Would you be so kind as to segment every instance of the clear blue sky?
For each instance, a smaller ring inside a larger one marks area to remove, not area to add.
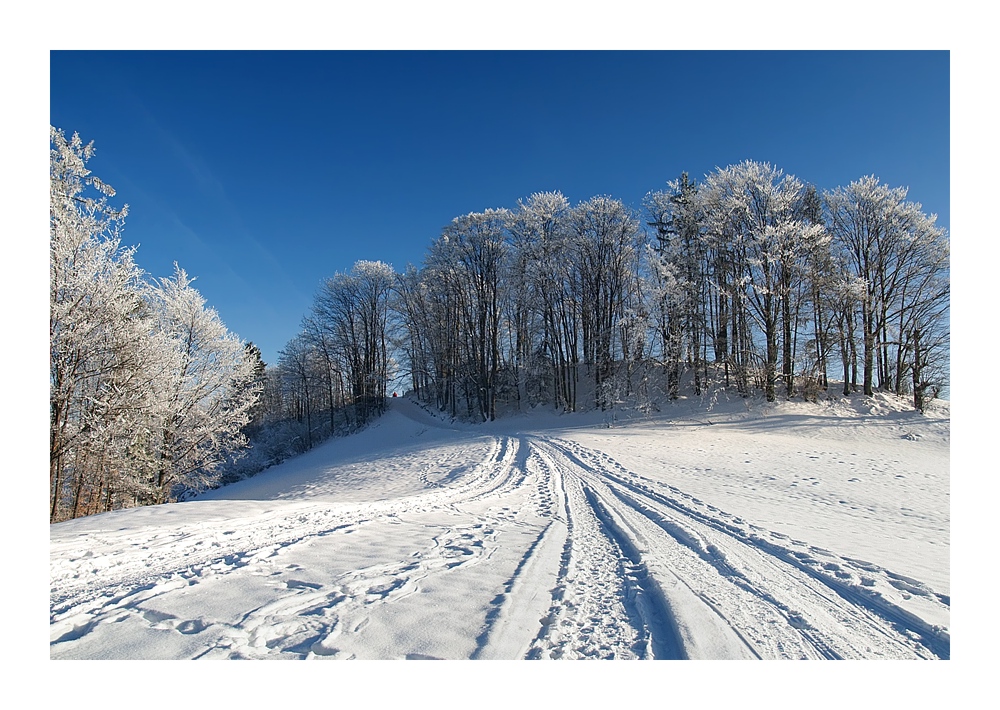
[[[322,280],[362,259],[387,261],[398,270],[421,262],[430,243],[453,217],[488,208],[511,207],[535,191],[560,190],[574,203],[604,193],[640,209],[643,196],[686,171],[697,180],[714,169],[747,159],[766,161],[825,190],[873,173],[891,186],[909,186],[910,196],[949,228],[949,52],[625,51],[464,52],[344,51],[305,52],[169,51],[53,51],[50,56],[50,118],[52,125],[96,143],[91,170],[118,190],[117,201],[130,203],[124,242],[139,245],[136,262],[153,276],[168,276],[177,260],[230,329],[260,346],[269,365],[297,331]]]

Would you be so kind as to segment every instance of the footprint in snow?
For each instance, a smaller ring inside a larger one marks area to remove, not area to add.
[[[191,635],[199,633],[209,627],[209,624],[200,619],[195,619],[193,620],[186,620],[176,625],[176,630],[182,634]]]
[[[292,579],[285,582],[287,588],[292,589],[320,589],[322,585],[315,583]]]
[[[383,583],[374,585],[368,588],[366,593],[370,596],[384,598],[390,594],[393,591],[403,586],[406,582],[406,580],[401,578],[394,578]]]

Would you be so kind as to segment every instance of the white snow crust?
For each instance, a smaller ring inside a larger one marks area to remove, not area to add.
[[[950,410],[943,401],[921,416],[890,396],[807,403],[745,404],[742,399],[681,400],[655,416],[598,413],[563,415],[541,410],[477,426],[445,421],[406,398],[392,399],[389,412],[360,434],[329,441],[303,456],[188,502],[112,512],[50,526],[50,659],[950,659]]]

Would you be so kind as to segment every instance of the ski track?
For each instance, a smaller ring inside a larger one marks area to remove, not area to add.
[[[74,558],[72,538],[51,545],[50,653],[53,658],[85,657],[88,637],[113,625],[140,634],[173,633],[189,637],[188,658],[355,658],[352,641],[392,606],[420,601],[418,595],[480,568],[493,586],[465,590],[482,598],[479,632],[470,640],[467,658],[581,659],[780,658],[950,658],[950,636],[892,601],[895,594],[947,609],[951,601],[918,580],[760,528],[666,484],[631,472],[606,454],[560,437],[535,435],[490,437],[416,471],[426,492],[369,504],[290,502],[255,517],[251,525],[215,520],[169,529],[94,532],[89,552]],[[349,565],[321,579],[292,561],[294,554],[325,543],[347,551],[371,529],[397,524],[414,550],[400,558]],[[245,597],[258,602],[231,619],[222,614],[172,613],[164,601],[226,581],[238,582],[258,591]],[[382,657],[433,658],[432,638],[425,647]],[[420,522],[446,513],[454,525]]]

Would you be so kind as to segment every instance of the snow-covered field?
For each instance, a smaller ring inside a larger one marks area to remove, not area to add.
[[[856,398],[821,404],[682,401],[653,417],[532,413],[477,426],[444,422],[407,400],[395,398],[387,415],[358,435],[336,440],[247,480],[182,503],[120,511],[50,526],[50,659],[950,659],[950,417],[947,402],[920,416],[887,397]]]

